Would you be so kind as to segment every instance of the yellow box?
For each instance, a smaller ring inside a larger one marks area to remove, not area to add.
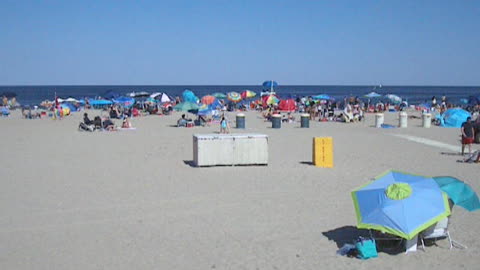
[[[333,168],[333,138],[331,137],[314,137],[313,140],[313,164],[318,167]]]

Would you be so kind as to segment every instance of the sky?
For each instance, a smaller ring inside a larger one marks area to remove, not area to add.
[[[367,0],[357,1],[280,1],[201,0],[193,1],[131,1],[73,0],[49,1],[1,0],[0,8],[0,85],[258,85],[273,78],[281,85],[480,85],[480,1],[407,0],[371,1]]]

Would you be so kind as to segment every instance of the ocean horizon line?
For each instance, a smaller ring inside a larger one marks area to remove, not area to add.
[[[114,87],[123,86],[148,86],[146,87],[155,86],[203,86],[201,87],[210,86],[248,86],[257,87],[262,85],[260,84],[22,84],[16,85],[0,85],[0,87],[51,87],[56,86],[61,87],[65,86],[67,87],[100,86],[105,87],[110,86]],[[284,84],[277,87],[285,87],[294,86],[292,87],[307,86],[309,87],[314,86],[322,86],[329,87],[334,86],[357,87],[377,87],[381,85],[355,84]],[[383,85],[382,83],[381,88],[390,87],[479,87],[480,89],[480,85],[421,85],[423,84],[415,85],[399,85],[393,84]]]

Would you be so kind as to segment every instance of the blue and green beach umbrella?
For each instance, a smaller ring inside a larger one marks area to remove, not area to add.
[[[374,229],[407,239],[411,239],[419,233],[440,220],[450,215],[450,209],[447,195],[443,192],[432,178],[404,173],[396,171],[389,171],[377,177],[375,181],[369,183],[352,192],[352,197],[354,202],[357,219],[357,228]]]

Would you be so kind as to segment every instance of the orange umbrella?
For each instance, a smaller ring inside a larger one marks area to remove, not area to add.
[[[207,96],[203,96],[201,99],[201,103],[208,105],[212,104],[216,99],[215,97],[210,95],[205,95]]]

